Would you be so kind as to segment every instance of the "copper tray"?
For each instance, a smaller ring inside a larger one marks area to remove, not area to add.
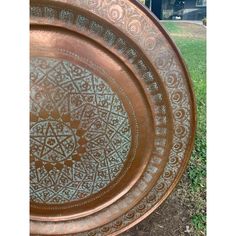
[[[30,7],[30,99],[31,103],[30,114],[30,229],[32,235],[117,235],[141,221],[159,206],[171,192],[179,180],[187,164],[193,144],[195,125],[195,104],[190,79],[182,59],[174,44],[153,15],[137,1],[119,0],[32,0]]]

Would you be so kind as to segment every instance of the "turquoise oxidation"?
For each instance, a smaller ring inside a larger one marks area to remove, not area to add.
[[[128,116],[121,101],[106,82],[81,66],[75,65],[68,61],[43,57],[39,58],[31,58],[30,72],[31,84],[31,110],[30,149],[31,156],[30,169],[30,195],[31,201],[38,203],[55,204],[61,204],[82,199],[98,192],[109,184],[121,171],[130,149],[131,145],[131,129],[129,123]]]

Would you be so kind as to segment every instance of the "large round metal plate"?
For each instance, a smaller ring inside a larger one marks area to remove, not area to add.
[[[128,229],[143,219],[159,206],[175,187],[185,168],[191,152],[195,127],[195,111],[193,95],[189,78],[182,60],[173,43],[154,17],[137,1],[113,0],[37,0],[31,1],[30,12],[30,136],[30,202],[31,234],[40,235],[116,235]]]

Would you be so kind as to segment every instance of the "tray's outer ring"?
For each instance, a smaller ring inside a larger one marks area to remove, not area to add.
[[[194,140],[196,125],[196,103],[193,91],[193,88],[189,73],[188,72],[187,68],[183,59],[182,58],[180,53],[175,44],[171,39],[167,32],[163,29],[158,20],[149,10],[140,3],[136,1],[129,1],[134,5],[140,10],[144,12],[146,16],[150,19],[161,32],[167,40],[168,42],[171,46],[180,63],[186,80],[190,97],[192,113],[191,124],[191,132],[189,140],[189,144],[185,153],[184,161],[174,181],[163,196],[161,198],[153,207],[144,214],[137,219],[126,226],[121,228],[118,230],[108,235],[115,235],[119,234],[132,227],[141,221],[154,211],[158,206],[163,203],[163,202],[170,194],[176,186],[177,184],[184,172],[188,163],[191,153],[192,147],[193,149]],[[70,2],[71,4],[71,1],[60,1],[63,2]]]

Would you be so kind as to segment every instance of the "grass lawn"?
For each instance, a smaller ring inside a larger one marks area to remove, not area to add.
[[[191,219],[194,230],[194,235],[206,235],[206,43],[205,30],[200,26],[188,23],[174,22],[162,22],[163,27],[167,30],[179,49],[188,67],[193,82],[197,105],[197,129],[196,133],[195,144],[187,171],[188,181],[189,181],[188,188],[188,195],[189,199],[192,204]]]

